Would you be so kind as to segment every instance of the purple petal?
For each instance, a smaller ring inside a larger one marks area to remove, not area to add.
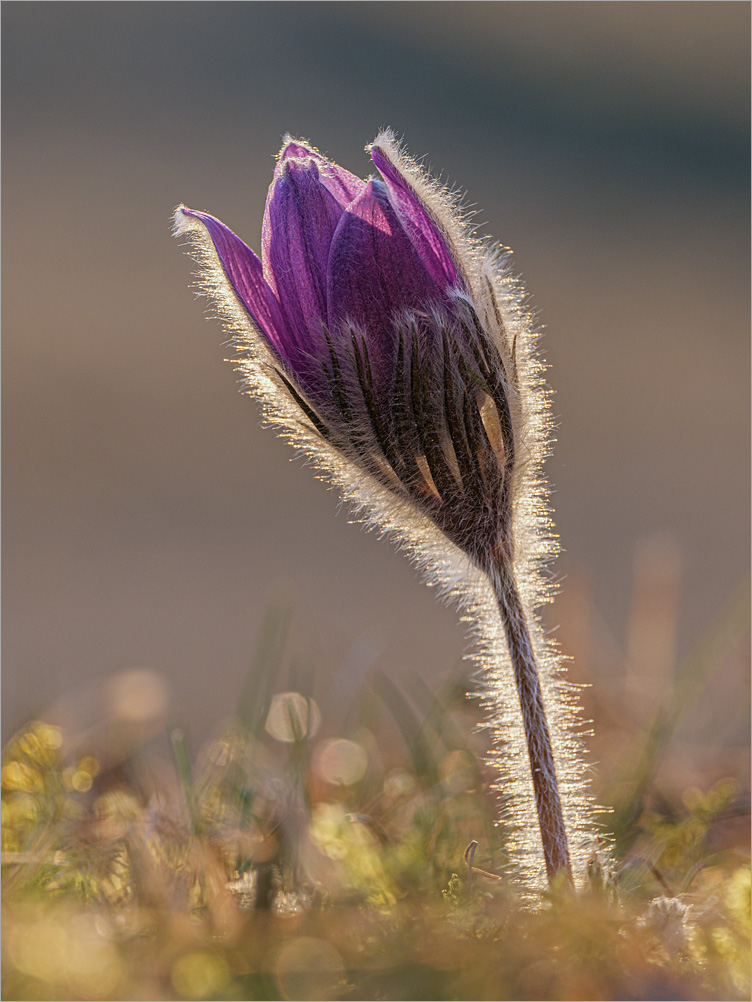
[[[258,257],[242,240],[220,221],[209,214],[183,207],[181,211],[186,215],[196,218],[205,226],[212,240],[221,265],[230,283],[255,325],[267,339],[273,351],[299,379],[308,392],[316,398],[322,398],[322,374],[318,371],[311,372],[310,349],[302,348],[292,339],[276,298],[263,277],[262,263]]]
[[[361,194],[366,182],[324,157],[315,149],[297,141],[291,140],[281,150],[275,170],[274,181],[278,179],[288,161],[295,161],[306,163],[313,161],[319,169],[320,182],[344,209]]]
[[[388,379],[394,351],[393,319],[395,314],[406,309],[424,310],[445,298],[416,252],[389,200],[385,186],[381,181],[371,179],[362,194],[343,215],[332,242],[327,271],[328,321],[334,334],[340,321],[348,320],[361,328],[367,336],[369,353],[382,383]]]
[[[276,348],[283,351],[280,335],[280,318],[263,276],[261,261],[255,253],[232,231],[216,218],[207,213],[183,207],[182,212],[199,220],[206,228],[212,240],[221,265],[232,287],[256,325]]]
[[[285,334],[296,345],[314,355],[318,344],[326,345],[321,334],[321,326],[327,320],[326,272],[332,238],[344,210],[327,188],[321,183],[317,163],[310,159],[303,161],[287,158],[273,183],[267,200],[262,233],[262,249],[264,276],[268,285],[279,302],[282,314],[286,322]]]
[[[437,284],[443,288],[466,288],[467,284],[460,272],[458,263],[450,252],[447,242],[433,215],[417,194],[408,179],[403,175],[381,147],[373,145],[370,149],[372,159],[387,187],[390,199],[398,213],[405,229],[427,270]]]

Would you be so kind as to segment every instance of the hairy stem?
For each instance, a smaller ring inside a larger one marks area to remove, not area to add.
[[[521,707],[547,874],[550,883],[559,882],[563,878],[569,886],[573,882],[566,831],[563,818],[549,728],[540,687],[539,677],[526,616],[522,606],[514,576],[507,560],[503,558],[491,569],[490,576],[496,595],[510,653]]]

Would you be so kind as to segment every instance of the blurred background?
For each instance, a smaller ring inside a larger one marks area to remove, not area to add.
[[[687,781],[738,772],[748,727],[747,603],[742,590],[749,563],[749,6],[745,3],[78,3],[8,3],[3,8],[4,733],[63,699],[80,711],[97,680],[139,668],[170,689],[169,718],[201,741],[234,712],[270,593],[295,606],[292,649],[300,671],[360,681],[375,664],[398,682],[418,674],[432,687],[462,669],[466,643],[455,612],[440,606],[402,556],[349,522],[346,512],[273,435],[260,429],[256,405],[240,395],[220,330],[189,290],[191,264],[170,234],[170,212],[180,201],[215,214],[258,248],[265,194],[284,131],[306,138],[355,174],[369,172],[364,146],[387,124],[443,179],[466,190],[485,230],[510,247],[544,326],[559,442],[548,468],[564,553],[555,568],[562,594],[546,618],[573,660],[573,678],[595,683],[584,698],[605,743],[624,722],[649,721],[677,670],[694,679],[675,746],[674,765]],[[600,758],[619,758],[618,741],[601,749]]]

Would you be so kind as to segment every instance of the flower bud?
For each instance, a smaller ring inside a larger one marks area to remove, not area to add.
[[[252,325],[268,349],[274,378],[281,383],[313,430],[342,455],[426,517],[479,566],[511,548],[511,479],[516,447],[509,397],[514,393],[514,357],[509,355],[503,323],[490,281],[477,274],[471,282],[472,261],[464,261],[449,226],[418,191],[422,178],[399,154],[387,133],[369,149],[379,176],[361,180],[300,142],[287,141],[280,154],[265,207],[261,259],[221,222],[208,214],[181,207],[175,217],[180,230],[200,222],[210,237],[221,269]]]

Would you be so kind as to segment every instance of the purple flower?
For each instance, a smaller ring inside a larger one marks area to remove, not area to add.
[[[489,548],[507,543],[509,515],[508,484],[514,448],[504,364],[473,303],[468,270],[451,234],[452,225],[430,206],[430,191],[420,173],[409,170],[388,136],[369,148],[378,175],[362,180],[299,141],[288,141],[281,150],[268,194],[263,222],[261,258],[217,218],[182,206],[177,212],[183,229],[188,218],[201,222],[208,232],[221,268],[252,324],[270,349],[278,377],[318,433],[390,490],[411,498],[456,544],[480,562]]]
[[[329,394],[322,370],[331,364],[327,334],[339,352],[343,339],[349,348],[349,331],[356,328],[366,336],[371,359],[383,379],[395,357],[394,319],[402,310],[426,310],[446,303],[450,291],[464,287],[459,269],[435,220],[379,146],[372,147],[372,158],[381,175],[364,181],[321,156],[314,148],[290,141],[282,148],[269,190],[263,222],[261,259],[222,222],[207,214],[185,208],[181,211],[205,223],[223,267],[249,316],[306,391],[319,402]]]
[[[480,644],[487,680],[485,694],[495,733],[505,738],[497,760],[514,829],[509,845],[519,850],[519,866],[535,880],[544,870],[551,881],[571,879],[570,856],[545,705],[554,707],[557,740],[565,740],[564,789],[574,791],[584,778],[569,720],[575,720],[554,671],[558,655],[545,643],[534,610],[548,596],[541,568],[555,551],[540,465],[547,449],[548,403],[535,350],[536,333],[520,287],[499,248],[474,238],[451,197],[400,151],[390,133],[382,133],[369,149],[377,174],[363,181],[301,142],[287,141],[280,154],[266,203],[260,257],[215,217],[181,206],[176,213],[176,232],[188,235],[201,268],[201,281],[242,357],[237,359],[248,389],[260,399],[266,416],[336,484],[371,524],[391,532],[447,591],[465,605]],[[576,844],[586,845],[590,830],[584,800],[569,796]],[[533,861],[531,832],[539,830],[543,857]],[[519,765],[529,756],[532,784],[521,778]],[[513,716],[513,685],[517,690],[521,717]]]

